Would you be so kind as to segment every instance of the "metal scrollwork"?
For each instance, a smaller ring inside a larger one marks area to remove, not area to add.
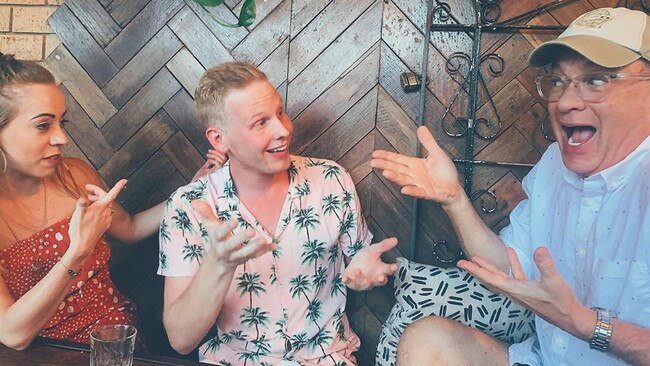
[[[479,6],[480,22],[484,24],[490,24],[494,23],[501,17],[502,13],[502,9],[500,4],[500,0],[479,0]]]
[[[481,189],[476,191],[471,195],[470,200],[473,202],[480,197],[487,195],[487,199],[481,198],[479,202],[481,209],[484,213],[492,213],[506,209],[509,204],[505,203],[499,208],[499,201],[495,191],[491,191],[486,189]]]
[[[461,249],[453,250],[449,242],[443,239],[440,239],[433,243],[432,249],[432,253],[435,258],[441,263],[449,264],[454,263],[465,256]]]
[[[440,2],[434,7],[433,12],[433,18],[443,23],[449,21],[451,18],[451,8],[449,4],[448,3]]]
[[[456,52],[450,56],[445,65],[446,72],[459,83],[459,88],[446,108],[441,118],[441,122],[443,130],[449,137],[460,137],[464,136],[468,129],[468,124],[469,120],[465,117],[456,117],[449,126],[445,121],[446,118],[457,99],[469,84],[469,78],[463,75],[461,71],[462,65],[464,62],[470,69],[467,74],[468,76],[473,69],[470,56],[461,52]],[[496,123],[491,121],[484,117],[477,118],[475,123],[477,127],[475,131],[476,135],[483,139],[492,139],[500,132],[502,125],[501,119],[494,100],[487,87],[487,83],[482,73],[479,70],[479,81],[488,98],[488,102],[496,118]],[[481,56],[479,63],[480,67],[485,63],[491,76],[500,76],[505,69],[505,60],[500,55],[493,53],[489,53]],[[478,126],[485,126],[483,129]]]

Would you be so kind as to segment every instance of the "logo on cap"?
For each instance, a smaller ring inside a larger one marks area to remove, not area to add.
[[[611,14],[608,10],[604,9],[596,9],[584,14],[575,21],[575,25],[584,27],[589,28],[601,28],[603,24],[613,19],[612,18]]]

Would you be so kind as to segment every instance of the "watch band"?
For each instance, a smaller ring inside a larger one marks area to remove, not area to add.
[[[597,320],[593,335],[589,343],[590,348],[603,352],[606,352],[609,346],[613,330],[613,321],[614,317],[611,311],[608,309],[597,307],[593,307],[592,310],[595,310],[597,315]]]

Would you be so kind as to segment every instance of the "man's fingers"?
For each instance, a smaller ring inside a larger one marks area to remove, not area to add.
[[[240,263],[242,263],[248,260],[259,256],[267,252],[272,249],[272,247],[265,238],[258,237],[249,241],[248,244],[243,245],[232,255],[232,259]]]
[[[378,243],[372,245],[371,248],[372,248],[379,254],[381,254],[392,249],[397,245],[398,241],[397,239],[393,237],[394,238],[389,238],[385,239]]]
[[[556,268],[552,258],[547,248],[542,246],[538,248],[534,251],[533,257],[542,277],[546,277],[553,276],[557,274]]]
[[[512,247],[508,247],[507,252],[511,270],[512,272],[513,278],[522,281],[526,281],[527,279],[525,273],[516,253]]]
[[[443,152],[437,143],[435,139],[427,127],[422,126],[417,129],[417,133],[418,139],[424,148],[431,154],[436,153]]]

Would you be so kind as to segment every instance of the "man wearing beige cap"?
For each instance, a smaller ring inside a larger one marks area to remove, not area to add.
[[[372,167],[381,169],[385,177],[401,186],[404,194],[439,202],[452,221],[469,261],[459,261],[458,266],[472,273],[492,288],[527,306],[536,314],[536,335],[521,343],[509,345],[446,318],[432,317],[419,320],[407,328],[399,344],[397,365],[617,365],[621,364],[650,365],[650,195],[650,61],[650,18],[642,12],[619,8],[604,8],[591,11],[577,18],[558,39],[546,43],[534,50],[529,59],[531,66],[547,66],[536,80],[538,92],[547,101],[552,128],[557,141],[548,148],[540,161],[522,182],[528,198],[520,203],[510,215],[511,224],[497,236],[481,221],[461,187],[454,165],[424,126],[418,130],[418,137],[430,155],[422,159],[381,151],[373,153]]]

